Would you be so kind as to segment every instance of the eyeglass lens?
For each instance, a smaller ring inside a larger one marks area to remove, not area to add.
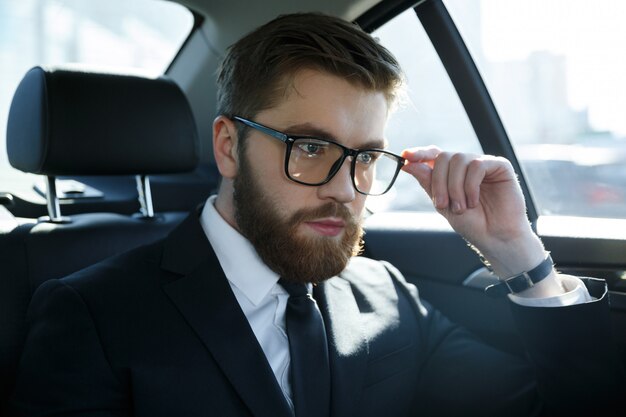
[[[295,140],[292,145],[288,163],[288,174],[292,179],[306,184],[317,185],[323,183],[339,169],[344,152],[341,147],[333,143],[311,138],[301,138]],[[376,151],[359,152],[356,158],[354,173],[354,185],[359,192],[371,195],[378,195],[387,191],[394,179],[398,168],[398,162],[396,158],[384,152]]]

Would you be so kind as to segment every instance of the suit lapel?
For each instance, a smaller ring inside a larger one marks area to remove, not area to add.
[[[245,316],[241,310],[215,255],[199,223],[197,213],[193,213],[166,240],[161,265],[163,269],[177,274],[177,278],[164,283],[163,289],[204,344],[253,415],[259,417],[290,417],[291,412],[264,354],[253,333]]]
[[[368,344],[364,334],[360,312],[349,282],[342,277],[335,277],[315,287],[315,296],[325,322],[328,338],[332,385],[331,390],[331,416],[339,417],[353,415],[355,400],[359,398],[366,368],[368,353]]]

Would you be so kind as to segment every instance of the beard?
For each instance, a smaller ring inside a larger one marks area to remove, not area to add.
[[[252,244],[263,262],[281,277],[293,283],[319,283],[338,274],[344,270],[351,257],[361,252],[363,231],[360,219],[354,217],[342,203],[330,202],[315,208],[302,208],[287,218],[282,217],[278,206],[259,186],[244,155],[239,155],[240,167],[234,182],[234,195],[235,219],[240,231]],[[343,235],[338,238],[323,236],[306,236],[298,232],[298,227],[304,222],[316,220],[325,217],[340,217],[345,223]]]

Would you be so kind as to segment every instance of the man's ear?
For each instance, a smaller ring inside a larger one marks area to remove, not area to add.
[[[215,160],[221,175],[225,178],[232,179],[236,176],[238,168],[237,153],[237,132],[233,121],[225,116],[221,115],[216,117],[213,123],[213,147]]]

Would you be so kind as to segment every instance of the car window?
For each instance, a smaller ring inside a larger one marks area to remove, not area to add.
[[[451,82],[427,35],[413,10],[409,9],[384,25],[372,34],[397,57],[406,75],[407,81],[405,97],[401,97],[399,105],[391,115],[386,132],[391,150],[398,153],[407,147],[436,145],[447,151],[458,151],[480,153],[481,147]],[[432,203],[427,195],[412,176],[401,173],[391,191],[381,196],[368,198],[368,208],[373,211],[390,210],[423,211],[434,211]]]
[[[0,2],[0,56],[2,80],[0,86],[0,191],[12,191],[31,187],[36,177],[13,169],[9,164],[6,153],[5,138],[6,126],[11,100],[19,82],[27,71],[34,66],[60,66],[109,72],[137,73],[148,76],[157,76],[163,73],[188,35],[193,25],[193,16],[189,10],[175,3],[151,0],[110,0],[104,1],[64,0],[10,0]]]
[[[511,0],[446,0],[445,4],[458,27],[483,77],[517,154],[540,214],[595,217],[626,217],[626,96],[626,52],[626,28],[622,21],[626,13],[626,2],[608,1],[591,3],[581,0],[533,0],[522,2]]]

